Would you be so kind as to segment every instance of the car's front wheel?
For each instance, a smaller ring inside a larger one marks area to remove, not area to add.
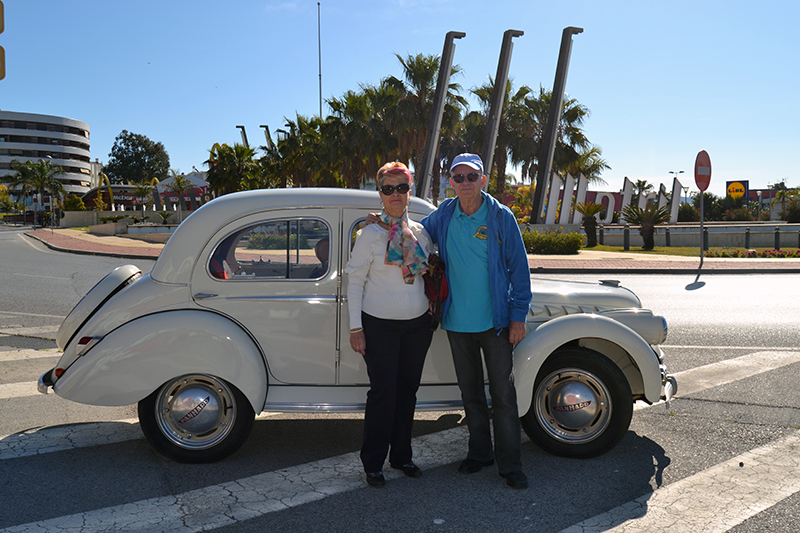
[[[628,382],[620,369],[602,354],[590,350],[578,348],[567,348],[554,353],[544,364],[540,370],[534,386],[532,407],[521,419],[524,430],[535,443],[545,450],[558,456],[585,458],[598,456],[613,448],[623,437],[627,431],[632,417],[633,407],[632,394]]]
[[[236,387],[217,377],[201,374],[180,376],[166,383],[138,404],[138,412],[141,428],[148,442],[160,453],[169,458],[182,463],[205,463],[218,461],[234,453],[244,442],[252,429],[254,421],[254,411],[248,400]]]

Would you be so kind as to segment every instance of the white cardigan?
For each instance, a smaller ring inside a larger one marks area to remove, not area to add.
[[[413,284],[406,284],[403,280],[401,268],[395,265],[385,265],[385,257],[388,244],[389,231],[376,224],[369,224],[359,231],[350,259],[344,271],[349,275],[347,294],[351,329],[362,327],[361,314],[362,310],[368,314],[383,319],[405,320],[419,317],[428,310],[428,300],[424,291],[424,281],[418,276]],[[432,251],[431,239],[421,224],[409,220],[409,226],[427,255]]]

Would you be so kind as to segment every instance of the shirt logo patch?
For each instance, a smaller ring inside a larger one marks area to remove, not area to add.
[[[479,227],[474,237],[475,238],[483,240],[487,240],[487,226],[484,225]]]

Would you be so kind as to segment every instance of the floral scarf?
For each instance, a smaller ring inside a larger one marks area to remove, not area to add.
[[[421,275],[428,271],[427,255],[408,225],[408,218],[407,213],[401,218],[393,218],[384,211],[380,214],[380,220],[390,226],[385,262],[388,265],[395,265],[401,268],[405,284],[413,284],[416,276]]]

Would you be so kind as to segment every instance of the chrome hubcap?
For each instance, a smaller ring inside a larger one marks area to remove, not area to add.
[[[232,391],[223,381],[208,375],[191,375],[177,378],[162,387],[156,403],[156,418],[163,434],[174,444],[187,449],[204,449],[213,446],[224,439],[232,428],[235,420],[236,412]]]
[[[612,408],[609,392],[603,382],[593,375],[581,369],[569,368],[556,371],[546,377],[536,392],[534,400],[535,413],[542,428],[551,436],[557,440],[573,444],[591,441],[603,433],[610,423]]]

